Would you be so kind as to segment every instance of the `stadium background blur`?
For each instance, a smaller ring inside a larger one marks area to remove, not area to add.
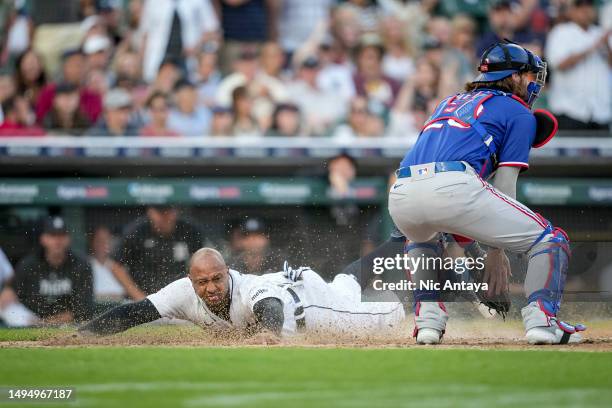
[[[476,74],[477,57],[489,44],[506,37],[547,58],[558,50],[550,48],[552,34],[566,23],[577,8],[603,30],[612,29],[612,1],[553,0],[115,0],[9,0],[0,4],[0,246],[15,269],[31,251],[40,251],[38,240],[48,216],[58,216],[66,225],[75,251],[92,257],[95,287],[93,295],[100,307],[147,293],[117,284],[117,271],[111,258],[130,264],[120,254],[134,221],[155,213],[175,212],[201,232],[198,243],[221,248],[235,268],[254,273],[280,269],[284,258],[295,264],[308,264],[328,278],[387,238],[391,225],[386,209],[387,180],[439,98],[457,92]],[[570,291],[594,291],[596,300],[609,299],[612,288],[612,145],[609,131],[612,70],[593,77],[593,57],[578,63],[578,85],[552,88],[560,75],[549,60],[549,83],[537,106],[550,109],[560,117],[560,134],[549,146],[533,153],[532,168],[520,178],[519,199],[567,230],[578,248],[568,284]],[[0,309],[15,301],[12,272],[0,273]],[[565,110],[554,101],[574,102],[580,113]],[[514,259],[516,281],[520,280],[521,259]],[[184,261],[185,256],[174,245],[173,257]],[[579,86],[599,92],[573,92]]]

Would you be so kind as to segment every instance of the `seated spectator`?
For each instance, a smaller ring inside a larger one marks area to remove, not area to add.
[[[106,71],[109,66],[112,49],[112,44],[108,37],[99,35],[95,35],[87,38],[83,45],[83,52],[85,56],[86,69],[89,71],[98,69]]]
[[[568,9],[568,22],[560,24],[553,28],[548,37],[546,55],[553,72],[548,99],[551,111],[557,115],[560,129],[608,129],[611,120],[612,90],[611,78],[612,52],[610,45],[612,30],[605,31],[596,24],[596,12],[592,0],[572,0]]]
[[[304,59],[297,73],[296,80],[288,84],[288,89],[292,102],[298,106],[304,117],[304,133],[310,135],[323,135],[328,134],[330,130],[344,115],[346,108],[343,104],[338,102],[338,97],[333,93],[320,89],[317,79],[320,71],[320,62],[315,56]]]
[[[251,99],[245,86],[240,86],[235,88],[232,94],[232,98],[233,102],[232,106],[232,110],[234,114],[232,128],[232,134],[239,136],[257,136],[262,135],[257,123],[257,122],[253,116],[252,111],[253,102]]]
[[[199,103],[210,109],[215,105],[215,99],[219,85],[221,81],[221,75],[217,68],[218,57],[216,53],[217,47],[215,43],[207,43],[200,54],[198,60],[198,69],[196,77],[196,83],[198,94]]]
[[[387,16],[381,22],[381,35],[385,50],[382,66],[383,73],[389,77],[399,82],[403,81],[414,72],[414,52],[407,27],[396,16]]]
[[[272,124],[266,135],[269,136],[282,136],[284,137],[301,136],[301,117],[299,109],[295,104],[278,104],[275,110],[272,119]]]
[[[152,90],[161,92],[170,95],[173,91],[176,84],[181,77],[181,73],[180,69],[175,61],[168,59],[169,60],[164,60],[160,66],[154,81],[152,85]]]
[[[34,251],[20,262],[16,268],[14,286],[18,297],[22,303],[40,317],[48,324],[61,324],[87,320],[92,316],[92,304],[93,300],[91,267],[87,260],[74,252],[70,248],[71,236],[63,218],[59,217],[51,217],[44,222],[43,230],[39,240],[41,248]]]
[[[260,57],[260,64],[262,73],[270,77],[282,80],[282,71],[285,64],[285,56],[279,43],[273,42],[265,42],[261,48]]]
[[[253,101],[253,116],[258,122],[258,126],[264,129],[269,127],[272,113],[276,104],[287,101],[288,93],[284,83],[277,78],[267,75],[264,71],[260,70],[259,61],[256,52],[249,48],[244,48],[234,63],[234,72],[223,79],[219,86],[217,93],[217,104],[221,106],[230,106],[232,101],[232,93],[235,88],[239,86],[245,86],[249,94]]]
[[[85,60],[84,56],[80,50],[69,50],[64,53],[62,57],[62,74],[60,80],[63,82],[72,84],[78,87],[80,96],[79,105],[83,113],[91,123],[95,123],[99,117],[102,111],[102,96],[96,92],[83,85],[85,77]],[[48,112],[52,109],[55,92],[56,83],[50,83],[41,92],[36,105],[36,119],[39,124]]]
[[[179,133],[168,128],[167,124],[169,107],[169,100],[166,95],[156,90],[149,98],[146,104],[149,116],[149,122],[145,127],[141,128],[140,133],[141,136],[179,136]]]
[[[384,132],[384,124],[381,118],[374,114],[369,106],[366,98],[359,96],[351,100],[347,123],[339,125],[333,134],[333,138],[339,141],[348,142],[356,138],[367,137],[374,137],[383,136]]]
[[[139,129],[130,123],[130,117],[132,110],[132,98],[128,92],[121,88],[114,88],[107,93],[104,98],[104,112],[100,121],[86,132],[87,136],[134,136],[139,134]]]
[[[91,235],[89,260],[91,264],[93,273],[93,292],[96,303],[106,307],[114,305],[125,300],[127,296],[136,301],[141,300],[145,297],[144,293],[137,288],[124,267],[110,257],[113,236],[110,230],[104,226],[97,226]]]
[[[34,115],[26,99],[22,96],[17,96],[6,99],[2,104],[3,120],[0,124],[0,137],[21,136],[41,136],[45,134],[44,130],[37,126],[33,125]]]
[[[47,81],[43,63],[41,56],[32,49],[29,49],[17,57],[16,62],[15,81],[17,89],[17,93],[23,95],[31,106],[34,106],[39,96]]]
[[[362,38],[356,52],[356,56],[357,71],[354,77],[355,87],[358,95],[365,96],[370,100],[382,105],[387,109],[391,108],[399,91],[400,84],[383,73],[382,68],[382,63],[385,53],[381,43],[377,36],[370,35]]]
[[[232,268],[246,274],[263,275],[261,274],[277,271],[280,266],[281,261],[280,256],[274,254],[271,248],[271,242],[266,230],[266,227],[262,220],[257,218],[246,218],[240,225],[238,231],[231,235],[230,247],[232,248],[231,261]]]
[[[231,108],[221,107],[214,107],[212,110],[213,118],[212,116],[211,127],[209,134],[212,136],[228,136],[232,135],[233,117]]]
[[[79,96],[77,87],[69,83],[64,83],[56,85],[52,109],[44,118],[42,123],[43,127],[51,133],[62,135],[82,135],[90,126],[90,122],[79,109]]]
[[[168,117],[168,128],[182,136],[206,136],[210,127],[211,117],[211,112],[207,107],[198,104],[198,95],[194,84],[186,80],[181,80],[175,85],[174,96],[175,108],[172,109]]]
[[[12,282],[14,275],[13,269],[9,261],[0,247],[0,327],[6,326],[11,327],[25,327],[34,325],[39,323],[39,318],[30,310],[20,303],[12,286]]]

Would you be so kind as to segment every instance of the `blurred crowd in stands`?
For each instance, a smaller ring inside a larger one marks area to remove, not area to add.
[[[547,58],[550,74],[549,83],[540,104],[558,115],[562,130],[609,129],[612,87],[611,55],[612,2],[601,0],[152,0],[6,0],[0,6],[0,136],[51,135],[207,137],[220,136],[328,136],[344,141],[365,137],[400,137],[418,132],[438,99],[461,90],[475,76],[478,56],[491,44],[506,37]]]

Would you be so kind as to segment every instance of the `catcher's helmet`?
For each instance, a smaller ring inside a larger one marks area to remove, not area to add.
[[[529,84],[528,91],[528,104],[531,106],[537,97],[545,82],[547,71],[546,63],[542,61],[539,57],[528,50],[508,40],[494,44],[483,52],[478,69],[480,73],[473,82],[491,82],[503,79],[515,73],[526,72],[536,73],[536,81]]]

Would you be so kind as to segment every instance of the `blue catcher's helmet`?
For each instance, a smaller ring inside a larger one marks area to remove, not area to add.
[[[527,92],[528,96],[527,102],[531,107],[539,95],[540,91],[544,85],[547,73],[546,63],[542,61],[539,57],[528,50],[507,40],[504,42],[495,43],[483,52],[478,69],[480,73],[473,82],[491,82],[501,80],[515,73],[523,73],[528,72],[536,74],[536,80],[529,83]]]

